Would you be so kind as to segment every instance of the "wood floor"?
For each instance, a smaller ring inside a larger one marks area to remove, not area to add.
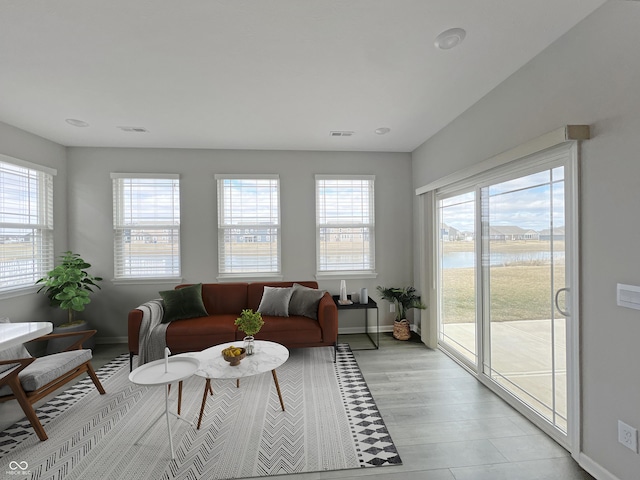
[[[373,480],[582,480],[593,479],[575,463],[568,453],[441,352],[428,349],[415,339],[405,342],[394,340],[390,334],[380,334],[380,350],[354,351],[358,362],[403,462],[401,466],[287,475],[268,478],[288,480],[352,479],[362,477]],[[96,369],[118,354],[126,352],[126,345],[97,345],[93,363]],[[5,428],[24,416],[15,402],[0,404],[0,428]],[[341,336],[339,341],[347,341],[354,347],[368,345],[358,337]]]

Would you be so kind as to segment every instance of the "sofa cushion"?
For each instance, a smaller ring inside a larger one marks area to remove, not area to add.
[[[186,319],[172,323],[167,327],[166,338],[167,345],[173,354],[194,351],[201,351],[213,345],[234,341],[236,338],[236,333],[237,329],[234,322],[238,315],[227,315],[223,314],[196,318]]]
[[[264,289],[262,299],[257,311],[264,315],[269,315],[287,317],[289,316],[289,305],[291,297],[293,293],[293,288],[280,288],[265,286]]]
[[[296,345],[322,342],[323,338],[322,329],[318,321],[307,317],[299,316],[282,317],[280,316],[271,316],[265,315],[263,319],[265,323],[258,334],[255,335],[255,339],[273,341],[288,346],[292,349]],[[236,334],[238,340],[242,339],[241,335]]]
[[[161,323],[168,323],[176,320],[207,316],[208,314],[204,306],[202,298],[202,283],[174,290],[163,291],[159,292],[164,302],[164,315]]]
[[[293,291],[289,306],[289,315],[299,315],[318,320],[317,319],[318,306],[321,299],[324,295],[324,291],[307,287],[294,282]]]

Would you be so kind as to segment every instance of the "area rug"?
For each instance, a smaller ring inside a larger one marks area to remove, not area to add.
[[[340,344],[335,364],[332,348],[312,348],[291,350],[289,360],[276,371],[287,411],[282,412],[271,375],[265,374],[243,379],[240,388],[236,388],[235,381],[213,381],[214,396],[209,397],[200,430],[176,419],[171,420],[176,458],[171,460],[166,422],[161,420],[135,445],[134,440],[153,423],[164,409],[164,395],[161,387],[141,387],[128,381],[128,357],[124,354],[97,371],[108,394],[99,395],[90,380],[83,380],[37,410],[50,440],[41,443],[26,419],[0,433],[0,472],[20,478],[68,480],[101,478],[134,480],[181,479],[231,479],[285,474],[399,465],[401,461],[348,344]],[[196,425],[205,379],[193,377],[185,381],[182,404],[182,414]],[[174,389],[170,398],[170,408],[175,412],[177,397]]]

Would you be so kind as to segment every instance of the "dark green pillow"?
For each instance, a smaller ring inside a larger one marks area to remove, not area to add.
[[[202,298],[202,283],[178,289],[159,292],[163,300],[164,306],[164,315],[161,323],[168,323],[176,320],[207,316],[208,314],[204,306]]]

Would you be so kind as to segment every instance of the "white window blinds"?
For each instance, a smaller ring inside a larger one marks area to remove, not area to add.
[[[9,291],[31,286],[53,268],[53,175],[48,172],[0,161],[0,292]]]
[[[216,175],[218,195],[219,266],[220,275],[267,274],[279,274],[281,270],[280,249],[279,177],[275,175],[246,176]]]
[[[356,273],[373,273],[375,269],[374,176],[332,176],[316,175],[317,254],[317,268],[319,273],[345,272]]]
[[[116,279],[153,278],[165,278],[180,277],[180,199],[178,175],[112,174],[114,210],[114,274]]]

